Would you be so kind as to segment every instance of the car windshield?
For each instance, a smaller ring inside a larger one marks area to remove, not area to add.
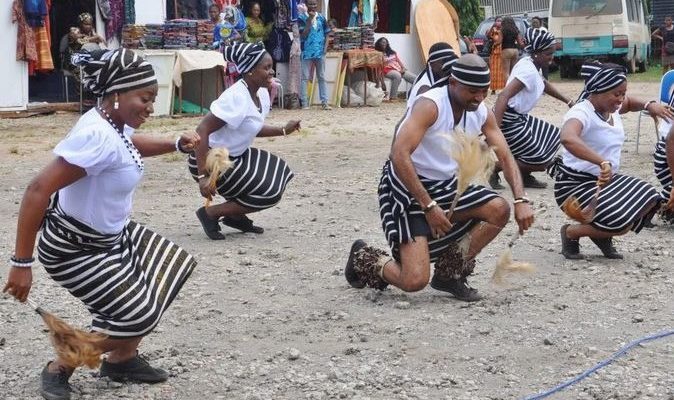
[[[551,15],[554,17],[588,17],[598,15],[614,15],[622,13],[622,6],[620,0],[554,0],[552,6]]]
[[[493,20],[484,20],[479,26],[474,36],[477,37],[485,37],[488,30],[491,28],[495,21]],[[515,22],[517,27],[521,34],[526,30],[527,26],[523,19],[516,19]]]

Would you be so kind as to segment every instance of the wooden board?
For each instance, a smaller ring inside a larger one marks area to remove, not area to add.
[[[416,29],[422,55],[425,64],[430,47],[437,42],[446,42],[450,44],[455,51],[459,54],[458,29],[458,15],[452,6],[446,0],[420,0],[416,7],[414,16]]]
[[[338,83],[342,61],[343,56],[343,52],[328,52],[325,56],[325,72],[324,70],[327,93],[328,104],[335,106],[336,95],[338,88]],[[309,103],[313,105],[316,104],[321,104],[318,83],[316,74],[313,78],[312,91]]]

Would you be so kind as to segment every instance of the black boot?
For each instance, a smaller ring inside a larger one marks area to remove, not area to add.
[[[506,188],[500,183],[500,178],[498,172],[494,171],[491,175],[489,179],[489,183],[492,189],[497,190],[502,190]]]
[[[51,363],[50,361],[44,368],[41,373],[41,380],[40,393],[44,399],[51,400],[68,400],[71,398],[70,394],[72,390],[68,382],[70,375],[63,367],[60,367],[58,372],[49,372],[49,366]]]
[[[352,287],[360,289],[365,287],[366,283],[361,280],[355,268],[356,254],[367,245],[363,240],[359,239],[352,244],[350,251],[349,256],[344,272],[347,281]]]
[[[123,382],[130,381],[132,382],[155,383],[165,382],[168,378],[168,373],[161,369],[150,366],[148,362],[138,355],[129,360],[119,363],[110,363],[105,360],[101,362],[100,373],[100,377],[107,377],[114,381]]]
[[[213,219],[208,216],[206,212],[205,207],[202,207],[197,210],[196,214],[201,224],[204,231],[208,237],[212,240],[224,240],[225,236],[220,232],[221,229],[217,219]]]
[[[593,243],[600,249],[605,257],[611,259],[622,259],[625,257],[618,252],[615,248],[612,243],[612,238],[596,239],[598,238],[590,238]]]
[[[579,239],[571,239],[567,237],[566,231],[569,225],[570,224],[566,224],[561,227],[560,233],[562,245],[562,254],[565,258],[570,259],[576,260],[580,259],[584,259],[584,256],[580,253],[579,248]]]
[[[538,180],[530,173],[524,173],[522,174],[523,186],[526,188],[531,188],[542,189],[547,188],[547,183]]]

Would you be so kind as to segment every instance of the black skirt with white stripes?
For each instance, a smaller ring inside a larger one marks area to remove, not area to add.
[[[230,157],[234,165],[218,179],[216,184],[218,194],[229,201],[233,201],[243,206],[257,210],[263,210],[274,206],[279,203],[289,181],[294,177],[294,173],[289,168],[284,160],[264,150],[251,147],[238,157]],[[195,156],[192,152],[188,159],[188,168],[193,178],[197,180],[198,173]]]
[[[661,194],[665,201],[665,202],[669,201],[673,184],[672,173],[667,162],[666,147],[666,143],[664,139],[661,139],[656,143],[654,155],[654,170],[656,175],[662,186]]]
[[[648,219],[649,214],[656,211],[662,199],[656,188],[644,181],[627,175],[615,174],[607,185],[601,188],[594,218],[589,224],[600,230],[613,233],[620,232],[628,228],[638,233]],[[589,205],[596,192],[597,176],[587,173],[577,171],[563,164],[558,158],[552,165],[548,167],[548,172],[555,181],[554,192],[557,204],[561,207],[565,200],[571,196],[575,196],[583,208]]]
[[[66,215],[56,206],[47,211],[38,245],[38,258],[52,278],[85,304],[93,317],[92,330],[120,339],[147,335],[155,327],[190,275],[196,265],[196,261],[177,245],[133,221],[129,221],[121,233],[111,235],[99,233],[86,225]]]
[[[508,107],[503,116],[501,125],[501,129],[508,144],[511,152],[516,160],[531,165],[548,165],[553,159],[557,153],[561,145],[560,130],[559,128],[545,121],[527,114],[520,114],[513,109]]]
[[[394,258],[399,261],[400,257],[399,245],[410,241],[419,236],[426,236],[429,241],[430,262],[435,262],[452,243],[458,241],[474,227],[480,221],[476,219],[455,223],[448,234],[438,239],[433,237],[421,207],[394,172],[390,160],[384,164],[378,189],[380,210],[380,215],[382,226]],[[457,181],[456,177],[449,180],[437,181],[418,176],[431,198],[436,201],[442,209],[448,210],[456,194]],[[483,205],[492,199],[498,197],[496,193],[477,185],[470,185],[466,191],[462,193],[454,211],[463,211],[475,208]]]

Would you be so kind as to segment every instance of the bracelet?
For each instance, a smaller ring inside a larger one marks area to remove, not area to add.
[[[518,197],[514,199],[513,204],[517,204],[522,203],[532,204],[532,201],[527,197],[521,196],[523,197]]]
[[[181,138],[179,136],[176,140],[175,145],[176,151],[180,152],[184,154],[189,154],[190,152],[183,149],[180,143]]]
[[[568,104],[566,105],[570,107],[572,106],[574,102],[573,100],[569,100],[566,104]]]
[[[643,110],[647,111],[648,106],[652,103],[656,103],[658,101],[654,100],[650,100],[646,102],[643,107]]]
[[[208,177],[208,175],[206,174],[199,174],[201,175],[197,175],[197,179],[200,180]]]
[[[438,205],[437,201],[434,200],[429,203],[429,204],[422,208],[422,210],[424,213],[429,211],[434,207]]]
[[[612,166],[612,163],[610,161],[606,160],[602,161],[599,165],[600,165],[600,167],[604,165],[605,164],[610,164],[608,165]]]
[[[284,137],[285,136],[287,135],[286,128],[284,127],[282,127],[282,132]]]
[[[18,258],[14,256],[10,257],[10,265],[13,267],[24,268],[28,268],[32,267],[33,263],[34,263],[35,259],[34,257],[26,258]]]

